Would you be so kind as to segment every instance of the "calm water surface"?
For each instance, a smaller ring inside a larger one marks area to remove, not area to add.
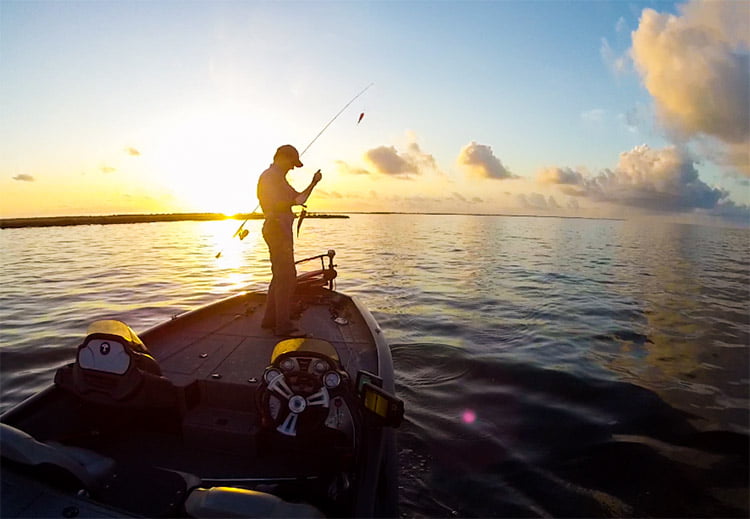
[[[671,224],[537,218],[456,216],[353,215],[349,220],[306,220],[296,247],[297,258],[336,249],[339,268],[338,290],[361,297],[380,323],[392,347],[399,395],[406,401],[407,418],[399,430],[402,516],[411,517],[538,517],[747,516],[750,413],[750,231]],[[93,319],[117,318],[142,331],[179,313],[244,289],[264,289],[271,275],[259,222],[248,222],[251,232],[244,242],[228,241],[238,222],[223,221],[1,230],[0,287],[0,408],[4,410],[49,384],[56,367],[73,359],[74,348]]]

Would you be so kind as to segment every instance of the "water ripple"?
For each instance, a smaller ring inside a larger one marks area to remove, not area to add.
[[[398,393],[406,401],[407,420],[399,431],[402,513],[407,517],[630,516],[747,516],[750,413],[750,232],[658,223],[646,228],[629,222],[469,216],[353,215],[349,220],[308,220],[295,248],[298,258],[336,249],[340,290],[359,297],[374,315],[392,345]],[[263,290],[270,279],[270,265],[257,221],[248,222],[249,236],[242,242],[229,240],[237,222],[225,221],[1,230],[0,316],[0,411],[48,385],[57,366],[70,360],[90,321],[115,317],[141,331],[191,308],[245,289]]]

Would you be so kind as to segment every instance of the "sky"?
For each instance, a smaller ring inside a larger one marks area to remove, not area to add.
[[[0,217],[186,212],[251,212],[257,204],[254,186],[279,145],[289,143],[304,151],[304,167],[289,173],[290,184],[302,191],[318,168],[324,177],[307,203],[312,212],[372,211],[558,215],[750,224],[750,1],[643,2],[613,1],[276,1],[23,1],[3,0],[0,4]],[[355,99],[313,143],[315,137],[351,99]]]

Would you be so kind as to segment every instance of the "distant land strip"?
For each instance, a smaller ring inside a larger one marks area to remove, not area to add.
[[[494,213],[436,212],[405,212],[383,211],[369,211],[365,212],[353,211],[349,211],[348,214],[386,215],[407,215],[430,216],[460,216],[483,217],[498,217],[521,218],[539,218],[562,219],[594,220],[617,221],[625,221],[627,218],[615,217],[593,216],[559,215],[555,214]]]
[[[29,218],[8,218],[0,219],[0,229],[11,228],[44,227],[87,225],[101,225],[143,223],[184,221],[211,221],[231,219],[238,220],[263,219],[263,213],[248,213],[229,216],[219,213],[171,213],[167,214],[135,214],[88,216],[33,217]],[[347,214],[330,214],[308,213],[306,218],[350,218]]]

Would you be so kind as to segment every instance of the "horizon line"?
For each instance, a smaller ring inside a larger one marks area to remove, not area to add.
[[[101,225],[187,221],[216,221],[230,219],[236,220],[263,219],[263,213],[238,213],[231,215],[213,212],[186,212],[184,213],[130,213],[99,215],[36,216],[32,217],[20,217],[0,218],[0,229],[14,228],[68,226],[83,225]],[[330,211],[328,212],[311,212],[307,214],[307,218],[348,218],[348,214],[367,215],[408,215],[431,216],[460,216],[552,218],[596,220],[624,221],[624,218],[525,214],[481,213],[435,212],[385,211],[350,211],[346,212]]]

